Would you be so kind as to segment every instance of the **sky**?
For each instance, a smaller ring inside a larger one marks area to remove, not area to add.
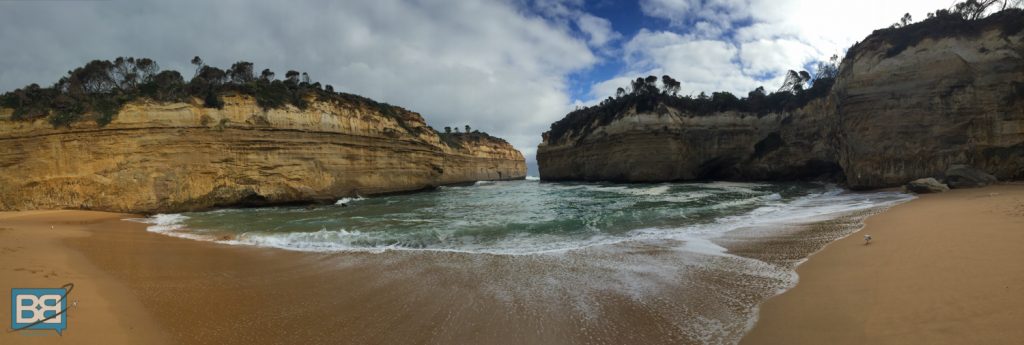
[[[118,56],[150,57],[166,69],[174,69],[191,76],[190,58],[200,55],[207,64],[225,68],[240,60],[253,62],[257,70],[269,68],[281,74],[290,69],[308,72],[313,80],[333,85],[336,90],[362,95],[421,113],[433,128],[467,125],[508,140],[526,155],[530,174],[537,176],[535,153],[543,132],[575,107],[596,104],[635,77],[668,74],[681,82],[683,95],[725,90],[741,96],[761,85],[770,91],[779,87],[786,70],[812,69],[813,65],[845,50],[878,28],[887,27],[909,12],[918,21],[937,8],[950,8],[954,0],[825,0],[807,1],[785,0],[652,0],[626,1],[596,0],[345,0],[341,1],[139,0],[53,0],[47,1],[0,0],[0,93],[32,83],[49,86],[70,70],[94,59],[112,59]]]

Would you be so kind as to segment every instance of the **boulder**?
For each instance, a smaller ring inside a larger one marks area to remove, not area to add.
[[[934,178],[928,178],[923,178],[911,181],[906,186],[907,190],[912,192],[921,194],[926,193],[936,193],[950,190],[948,186],[939,182],[939,181]]]
[[[986,186],[997,182],[997,178],[985,172],[967,165],[951,165],[945,172],[946,178],[946,182],[950,188],[970,188]]]

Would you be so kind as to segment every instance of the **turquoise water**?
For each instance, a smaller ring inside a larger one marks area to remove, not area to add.
[[[297,250],[322,251],[438,250],[502,254],[526,254],[577,249],[583,247],[621,242],[636,238],[712,236],[744,225],[759,224],[789,218],[811,218],[863,208],[898,200],[906,196],[895,193],[851,194],[832,186],[804,183],[735,183],[729,182],[642,184],[557,183],[523,180],[519,181],[484,182],[462,187],[442,187],[434,191],[411,194],[339,200],[336,205],[233,209],[158,216],[152,221],[159,224],[150,230],[196,238]]]
[[[796,284],[795,266],[826,244],[857,230],[865,216],[913,197],[897,192],[853,193],[831,185],[804,183],[743,183],[725,182],[645,184],[555,183],[528,181],[485,182],[412,194],[341,199],[334,205],[228,209],[178,214],[164,214],[141,220],[151,224],[150,232],[233,245],[271,247],[289,250],[334,253],[358,252],[362,255],[324,255],[331,264],[380,266],[381,274],[366,279],[388,282],[410,280],[424,296],[446,296],[448,313],[457,314],[467,303],[495,311],[492,317],[528,320],[511,326],[528,333],[545,324],[548,332],[597,343],[608,342],[635,331],[637,323],[660,331],[642,334],[645,343],[734,344],[754,324],[759,303]],[[454,338],[474,330],[454,320],[434,331]],[[390,298],[414,300],[418,298],[401,295]],[[396,330],[411,326],[403,323],[392,325]]]

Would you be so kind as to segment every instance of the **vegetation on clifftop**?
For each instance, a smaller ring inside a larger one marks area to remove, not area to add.
[[[1004,37],[1014,35],[1024,30],[1024,10],[1017,8],[1009,8],[985,17],[984,12],[991,6],[997,4],[993,1],[980,1],[971,0],[954,5],[953,9],[940,9],[932,13],[928,13],[928,17],[921,22],[913,23],[910,14],[905,14],[901,21],[887,28],[875,30],[865,41],[857,43],[847,51],[846,57],[851,58],[863,51],[871,49],[877,49],[880,45],[887,44],[886,57],[892,57],[926,39],[935,39],[945,37],[953,37],[976,36],[987,30],[999,29]]]
[[[594,106],[578,108],[552,124],[549,131],[543,134],[545,142],[552,143],[558,142],[573,130],[578,139],[585,137],[594,126],[606,125],[629,112],[666,114],[670,108],[696,116],[704,116],[729,111],[733,111],[757,114],[787,112],[803,107],[813,100],[827,96],[838,75],[839,67],[838,56],[833,56],[830,61],[819,63],[813,76],[805,71],[788,71],[783,85],[776,92],[768,93],[761,86],[742,98],[725,91],[712,93],[708,95],[703,92],[696,96],[687,95],[679,96],[680,83],[667,75],[662,76],[660,89],[656,75],[636,79],[627,87],[618,89],[616,95],[605,100]],[[909,14],[904,15],[899,22],[888,28],[877,30],[864,41],[856,44],[847,51],[847,60],[865,49],[877,49],[881,45],[888,45],[886,56],[890,58],[925,39],[958,36],[975,36],[987,30],[998,28],[1005,37],[1024,31],[1024,10],[1020,9],[1022,1],[982,0],[969,0],[955,4],[951,9],[941,9],[929,14],[927,20],[914,24]],[[1000,12],[984,16],[990,8],[999,8]]]
[[[147,58],[120,57],[113,60],[95,60],[71,71],[49,88],[34,84],[0,95],[0,106],[13,109],[12,120],[33,120],[46,117],[54,127],[69,127],[76,121],[91,119],[101,126],[108,124],[125,103],[144,98],[160,102],[189,102],[195,99],[200,100],[205,107],[222,108],[224,104],[222,97],[227,94],[239,94],[252,96],[264,110],[290,106],[305,109],[311,100],[336,102],[373,109],[386,116],[394,118],[407,129],[406,122],[413,114],[405,109],[352,94],[335,92],[332,86],[312,81],[307,73],[289,70],[283,80],[275,78],[275,73],[266,68],[257,75],[251,62],[240,61],[225,70],[205,64],[198,56],[191,61],[197,68],[188,83],[178,71],[169,70],[161,71],[157,62]]]
[[[439,132],[435,130],[441,141],[450,147],[455,148],[465,148],[465,143],[496,142],[511,146],[505,139],[492,136],[488,133],[477,130],[472,130],[470,126],[466,124],[465,128],[465,132],[459,132],[458,127],[455,127],[453,132],[452,127],[444,127],[444,132]]]
[[[685,95],[681,96],[677,94],[681,86],[679,82],[667,75],[661,77],[661,87],[658,86],[659,77],[652,76],[634,79],[628,89],[619,87],[615,97],[610,97],[595,106],[579,108],[552,124],[545,136],[546,142],[557,142],[571,130],[586,128],[591,124],[606,125],[633,109],[638,113],[649,113],[666,114],[670,108],[699,116],[704,116],[727,111],[734,111],[761,114],[789,111],[802,107],[812,100],[823,97],[827,95],[838,73],[838,56],[834,56],[830,62],[820,63],[814,76],[805,71],[797,72],[790,70],[782,87],[777,92],[767,93],[762,86],[748,93],[747,97],[740,98],[727,91],[713,92],[710,96],[702,92],[696,96]],[[804,87],[808,82],[812,83],[810,87]]]

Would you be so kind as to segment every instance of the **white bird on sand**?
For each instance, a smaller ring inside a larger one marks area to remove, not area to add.
[[[871,244],[870,243],[871,239],[872,241],[872,236],[870,235],[865,235],[864,237],[865,245]]]

